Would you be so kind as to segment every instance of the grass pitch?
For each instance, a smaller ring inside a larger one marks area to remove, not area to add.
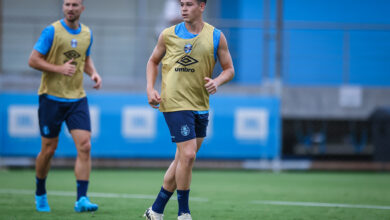
[[[291,172],[274,173],[251,171],[214,171],[194,170],[191,191],[190,209],[194,220],[232,220],[251,219],[296,220],[362,219],[373,220],[390,219],[390,173],[367,173]],[[47,180],[48,199],[52,210],[51,213],[39,213],[35,211],[34,203],[35,175],[33,170],[6,170],[0,171],[0,219],[118,219],[140,219],[145,209],[151,205],[161,186],[164,170],[92,170],[88,194],[92,202],[99,204],[99,210],[94,213],[75,213],[73,209],[76,185],[73,171],[52,169]],[[177,204],[174,194],[166,208],[164,220],[177,219]]]

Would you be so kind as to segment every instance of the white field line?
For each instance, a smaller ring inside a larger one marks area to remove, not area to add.
[[[390,210],[390,206],[361,205],[347,204],[326,203],[306,202],[299,202],[277,201],[259,201],[258,200],[250,202],[254,204],[276,205],[295,206],[318,207],[323,207],[346,208],[372,209]],[[152,195],[134,194],[128,194],[108,193],[104,193],[90,192],[87,194],[91,197],[110,198],[138,199],[153,199],[157,197]],[[0,194],[9,194],[30,195],[34,195],[34,190],[0,189]],[[62,196],[71,197],[76,196],[76,192],[64,191],[48,191],[48,195],[57,196]],[[190,198],[191,201],[202,202],[208,202],[209,200],[207,198],[191,197]],[[177,198],[171,198],[175,200]]]
[[[106,193],[88,192],[88,196],[91,197],[112,198],[136,199],[149,199],[153,200],[157,197],[152,195],[134,194],[128,194],[110,193]],[[28,190],[6,189],[0,189],[0,194],[14,194],[25,195],[29,195],[33,196],[35,192],[32,190]],[[63,196],[67,197],[69,196],[71,197],[76,196],[76,192],[64,191],[54,191],[48,190],[48,195],[55,196]],[[200,202],[206,202],[210,201],[207,198],[191,197],[190,198],[191,201]],[[178,200],[177,199],[173,197],[170,199],[176,200]]]
[[[344,208],[348,208],[367,209],[373,209],[390,210],[390,206],[384,206],[366,205],[346,204],[325,203],[309,202],[297,202],[279,201],[252,201],[251,203],[257,204],[274,205],[294,206],[298,206],[315,207],[325,207]]]

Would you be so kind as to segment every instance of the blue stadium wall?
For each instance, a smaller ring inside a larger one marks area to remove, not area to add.
[[[161,112],[148,106],[146,96],[142,94],[94,94],[88,96],[92,123],[92,156],[96,158],[173,158],[176,150],[176,145],[171,143],[169,131]],[[280,105],[279,100],[271,97],[226,96],[220,95],[211,97],[210,123],[207,136],[197,158],[224,159],[273,158],[280,156]],[[7,157],[34,157],[40,152],[40,137],[37,113],[38,103],[38,96],[34,94],[4,93],[0,95],[2,105],[0,114],[0,156]],[[56,157],[73,157],[77,154],[70,135],[65,125],[63,125],[58,148],[56,152]]]
[[[283,39],[283,69],[282,80],[286,85],[299,86],[338,86],[344,84],[349,84],[365,86],[390,86],[390,34],[390,0],[331,0],[327,1],[319,0],[284,0],[283,13],[284,26]],[[274,76],[275,62],[275,46],[276,0],[269,0],[269,15],[271,26],[269,32],[272,36],[269,42],[269,60],[266,64],[270,67],[268,75],[263,72],[264,40],[264,29],[252,27],[241,28],[243,27],[222,28],[228,39],[233,56],[236,69],[239,74],[235,79],[237,83],[246,85],[263,83],[266,74],[271,80]],[[239,19],[241,24],[256,26],[263,25],[265,4],[268,0],[257,1],[249,0],[224,0],[220,13],[222,19]]]

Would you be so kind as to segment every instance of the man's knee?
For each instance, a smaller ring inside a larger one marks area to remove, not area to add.
[[[182,162],[190,164],[193,163],[196,157],[196,151],[192,150],[185,150],[180,156],[181,163]]]
[[[46,157],[50,158],[54,156],[56,149],[57,148],[49,148],[43,151],[41,151],[41,155],[42,154]]]
[[[79,153],[84,154],[90,154],[91,148],[91,143],[89,138],[86,138],[82,140],[79,144],[78,149]]]
[[[57,145],[58,141],[56,140],[52,140],[50,141],[44,141],[42,144],[41,154],[42,154],[47,157],[53,157],[53,155],[54,155],[57,148]]]

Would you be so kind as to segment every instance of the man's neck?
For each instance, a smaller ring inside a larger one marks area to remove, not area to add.
[[[189,23],[190,22],[185,22],[185,25],[188,31],[193,34],[199,34],[202,30],[204,26],[204,23],[202,19],[199,19],[199,20]]]
[[[64,20],[67,26],[72,29],[76,29],[75,30],[79,28],[79,22],[80,21],[76,20],[73,22],[69,21],[65,18]]]

